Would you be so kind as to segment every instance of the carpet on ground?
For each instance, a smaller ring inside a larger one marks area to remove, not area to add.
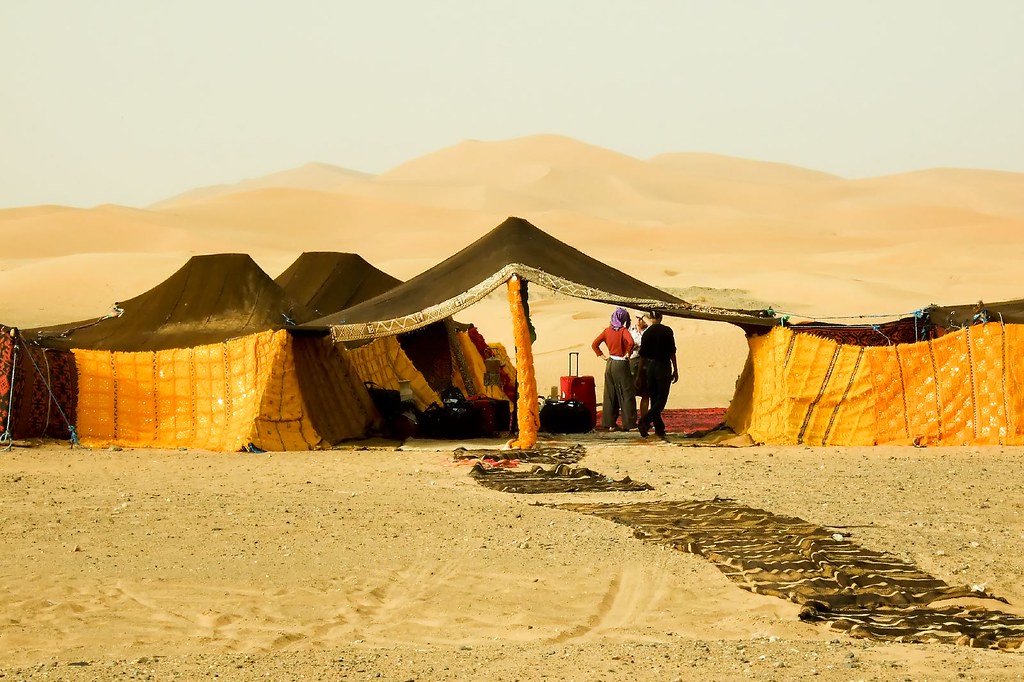
[[[977,600],[1006,601],[977,586],[951,586],[893,555],[860,547],[848,539],[850,533],[838,528],[825,529],[798,518],[777,515],[720,498],[709,500],[644,502],[615,504],[571,503],[552,505],[558,508],[592,514],[633,527],[635,536],[705,557],[741,587],[755,593],[779,597],[802,605],[801,619],[812,622],[825,622],[854,636],[890,641],[951,643],[1004,650],[1019,650],[1024,644],[1024,617],[976,606]]]
[[[662,412],[662,418],[665,423],[667,432],[687,434],[710,430],[722,424],[726,413],[726,408],[717,407],[709,408],[691,408],[667,409]],[[598,413],[598,424],[601,424],[601,409]]]

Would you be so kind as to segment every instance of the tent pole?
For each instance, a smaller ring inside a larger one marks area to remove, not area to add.
[[[521,450],[533,448],[536,444],[539,427],[539,407],[530,333],[522,299],[520,279],[514,275],[508,281],[508,297],[513,326],[515,347],[518,390],[517,415],[518,437],[509,441],[508,447]]]

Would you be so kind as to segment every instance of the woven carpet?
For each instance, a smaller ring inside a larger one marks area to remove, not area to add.
[[[580,461],[585,454],[585,449],[580,443],[565,447],[555,448],[546,448],[542,447],[523,450],[470,449],[463,447],[456,448],[453,452],[453,458],[457,461],[469,461],[478,460],[484,463],[493,465],[500,461],[504,467],[514,467],[521,463],[542,464],[574,464]]]
[[[722,423],[726,412],[726,408],[718,407],[711,408],[692,408],[668,409],[663,411],[662,416],[667,432],[688,434],[708,430],[714,428]],[[599,408],[597,422],[601,424],[601,412]]]
[[[615,480],[584,467],[573,467],[567,464],[559,464],[549,469],[536,465],[526,470],[512,470],[502,467],[488,466],[481,462],[477,462],[469,473],[483,486],[504,492],[532,494],[551,493],[632,491],[653,490],[650,485],[633,481],[627,476],[620,480]]]
[[[784,517],[717,498],[709,501],[671,501],[617,504],[573,503],[551,505],[563,509],[592,514],[633,527],[635,536],[705,557],[743,589],[792,601],[802,606],[802,620],[825,622],[854,636],[902,642],[940,642],[1017,651],[1024,643],[1024,617],[973,606],[947,604],[949,600],[960,599],[1005,601],[977,587],[951,586],[895,556],[859,547],[843,534],[813,525],[796,517]]]

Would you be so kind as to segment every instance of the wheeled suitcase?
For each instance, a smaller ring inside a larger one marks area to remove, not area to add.
[[[569,352],[569,375],[560,377],[560,393],[559,397],[561,401],[572,400],[580,402],[586,407],[590,415],[590,430],[597,425],[597,407],[595,378],[591,376],[579,376],[579,352]],[[575,356],[575,372],[573,368],[573,362]]]
[[[510,432],[510,406],[507,401],[494,399],[487,397],[473,397],[468,400],[468,405],[478,429],[480,437],[490,438],[500,433]]]
[[[547,399],[540,411],[540,431],[554,434],[577,433],[583,433],[593,430],[593,425],[591,415],[588,408],[582,403],[576,400],[559,400]]]

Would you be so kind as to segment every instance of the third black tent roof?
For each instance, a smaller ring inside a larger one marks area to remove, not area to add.
[[[372,299],[300,326],[309,331],[330,329],[336,340],[356,340],[392,335],[418,328],[452,315],[480,300],[514,275],[563,295],[637,309],[658,309],[672,316],[726,321],[743,326],[772,326],[777,323],[774,317],[761,311],[744,311],[693,305],[591,257],[555,238],[521,218],[510,217],[479,239],[434,267]]]

